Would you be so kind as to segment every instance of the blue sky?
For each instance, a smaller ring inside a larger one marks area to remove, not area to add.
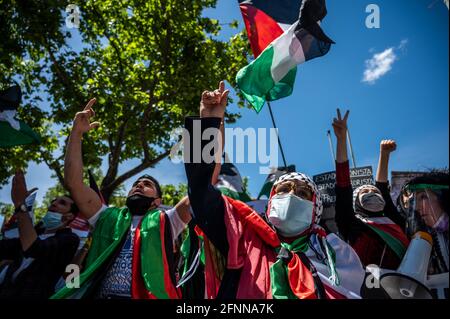
[[[337,107],[350,110],[349,127],[358,166],[372,165],[376,169],[380,139],[396,139],[398,148],[391,158],[390,170],[426,170],[430,168],[448,167],[449,155],[449,94],[448,9],[441,0],[390,0],[380,1],[358,0],[327,1],[328,13],[321,27],[336,43],[325,57],[319,58],[302,65],[298,69],[294,93],[289,97],[272,103],[272,105],[288,164],[295,164],[298,171],[313,175],[334,169],[326,134],[329,129]],[[164,160],[156,167],[147,171],[164,183],[176,184],[185,181],[184,166]],[[219,0],[216,8],[206,10],[205,15],[219,19],[221,23],[230,22],[235,18],[243,26],[237,0]],[[39,199],[45,194],[46,188],[56,183],[50,177],[50,171],[43,165],[31,164],[27,175],[28,185],[40,187]],[[259,115],[248,109],[241,109],[242,118],[232,127],[253,128],[272,127],[268,110],[266,106]],[[252,195],[257,195],[266,177],[259,174],[259,164],[238,164],[241,175],[250,177],[249,189]],[[372,3],[378,4],[381,12],[381,25],[379,29],[369,29],[365,27],[366,6]],[[10,185],[6,185],[0,192],[0,201],[9,202]],[[224,29],[219,38],[226,39],[235,34],[237,30]],[[121,168],[122,172],[139,160],[128,162]],[[369,65],[373,67],[366,72],[368,82],[363,81],[365,72]],[[238,111],[237,105],[229,105],[231,111]],[[131,184],[131,180],[124,183],[127,190]]]

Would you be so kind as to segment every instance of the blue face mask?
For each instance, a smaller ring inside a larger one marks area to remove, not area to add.
[[[62,214],[54,212],[48,211],[44,217],[42,218],[42,222],[45,229],[52,229],[60,227],[62,224]]]
[[[311,227],[313,214],[313,204],[311,201],[302,199],[293,194],[274,195],[271,200],[271,206],[268,218],[271,224],[274,225],[278,232],[285,237],[293,237],[299,235]]]

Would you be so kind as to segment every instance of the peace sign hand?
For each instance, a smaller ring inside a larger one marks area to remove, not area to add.
[[[339,107],[337,110],[337,118],[334,118],[332,124],[334,131],[335,134],[338,139],[344,139],[346,138],[347,128],[347,122],[350,111],[348,109],[346,112],[344,116],[344,118],[342,118],[341,113]]]

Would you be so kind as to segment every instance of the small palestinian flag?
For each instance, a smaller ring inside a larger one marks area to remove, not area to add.
[[[266,100],[273,101],[291,95],[293,90],[296,75],[297,65],[328,53],[333,42],[322,30],[318,23],[327,15],[325,0],[280,0],[276,1],[258,0],[239,0],[241,10],[244,20],[253,53],[256,59],[238,72],[236,79],[239,88],[244,96],[259,114]]]
[[[266,179],[257,199],[259,200],[261,197],[265,196],[269,199],[271,191],[273,185],[278,178],[286,173],[295,172],[295,165],[290,165],[292,166],[285,167],[273,168],[272,170]]]
[[[4,148],[41,142],[40,136],[33,131],[28,125],[16,118],[17,109],[20,105],[22,93],[19,86],[16,85],[0,92],[0,148]]]
[[[221,169],[216,186],[223,194],[229,197],[245,202],[251,201],[251,199],[244,187],[242,178],[237,168],[231,163],[225,163],[221,165]]]

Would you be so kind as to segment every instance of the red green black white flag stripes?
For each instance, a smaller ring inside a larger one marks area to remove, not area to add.
[[[292,93],[294,85],[297,65],[328,53],[333,42],[330,38],[325,35],[319,24],[327,14],[325,0],[239,0],[241,10],[246,27],[249,40],[255,59],[250,64],[239,71],[236,78],[239,89],[256,111],[260,112],[265,102],[279,99],[288,96]]]

